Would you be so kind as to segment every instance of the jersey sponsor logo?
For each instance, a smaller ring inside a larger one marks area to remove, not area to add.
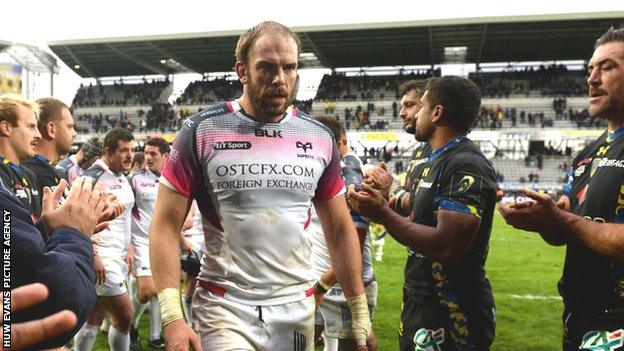
[[[418,188],[431,188],[433,184],[432,182],[426,182],[422,179],[421,178],[418,184]]]
[[[284,138],[281,134],[281,130],[268,130],[259,128],[255,128],[254,131],[254,135],[259,137],[278,138]]]
[[[464,192],[468,190],[474,183],[475,181],[474,177],[470,176],[471,175],[466,175],[460,180],[457,191],[460,192]]]
[[[311,142],[302,143],[302,142],[297,141],[296,143],[296,147],[299,148],[300,148],[305,152],[303,153],[307,153],[308,148],[309,149],[313,149]]]
[[[227,166],[223,165],[216,167],[215,171],[217,175],[221,177],[229,176],[248,175],[246,174],[255,175],[290,175],[314,178],[314,169],[305,166],[284,164],[253,163],[251,164],[234,164]]]
[[[420,328],[415,334],[413,339],[415,346],[415,351],[441,351],[441,345],[445,340],[445,333],[443,328],[435,330]]]
[[[232,150],[251,149],[252,145],[250,142],[242,141],[227,141],[223,142],[217,142],[213,145],[213,149],[216,150]]]
[[[610,351],[615,350],[620,347],[624,345],[624,329],[620,329],[612,332],[606,331],[591,331],[587,333],[583,336],[581,344],[578,348],[584,350],[603,351]]]
[[[592,168],[597,167],[595,168],[604,167],[611,167],[624,168],[624,160],[613,159],[603,158],[596,158],[592,164]]]
[[[585,171],[586,166],[584,165],[583,165],[579,167],[574,171],[574,176],[577,177],[581,176]]]
[[[579,203],[582,203],[585,199],[588,188],[588,185],[585,185],[577,194],[576,196]]]

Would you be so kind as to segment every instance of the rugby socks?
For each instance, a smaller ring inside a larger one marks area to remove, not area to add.
[[[112,323],[112,318],[109,312],[105,312],[105,315],[102,323],[99,330],[105,333],[109,333],[108,332]]]
[[[79,331],[74,338],[74,347],[75,351],[88,351],[92,350],[100,327],[96,325],[92,325],[86,322]]]
[[[135,294],[133,295],[132,296],[132,300],[134,312],[132,323],[132,326],[137,330],[139,326],[139,322],[142,315],[149,306],[149,304],[148,303],[144,304],[140,303],[136,294]]]
[[[129,333],[123,333],[119,331],[112,326],[111,327],[108,336],[109,345],[111,351],[128,351],[130,346],[130,337]]]
[[[329,337],[324,334],[326,333],[323,333],[324,347],[323,351],[338,351],[338,346],[339,342],[337,338]]]
[[[151,298],[149,305],[150,311],[150,340],[156,340],[161,338],[162,325],[160,309],[158,298],[155,296]]]

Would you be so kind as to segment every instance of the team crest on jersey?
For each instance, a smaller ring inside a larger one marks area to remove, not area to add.
[[[308,149],[312,149],[313,147],[311,143],[311,142],[302,143],[302,142],[297,141],[296,143],[296,147],[299,148],[301,148],[304,152],[306,154]]]
[[[457,191],[460,192],[464,192],[468,190],[474,183],[475,181],[474,177],[470,176],[471,175],[466,175],[460,180]]]
[[[445,339],[445,333],[443,328],[433,330],[422,328],[415,333],[413,341],[415,345],[415,351],[441,351],[441,345]]]
[[[579,348],[583,350],[602,351],[612,351],[624,345],[624,329],[620,329],[612,332],[604,331],[592,331],[587,333],[583,336],[581,344]]]

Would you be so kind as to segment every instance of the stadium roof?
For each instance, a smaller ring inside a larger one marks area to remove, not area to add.
[[[315,26],[293,28],[300,34],[304,53],[313,53],[321,66],[332,68],[352,67],[427,65],[454,62],[479,63],[494,62],[542,61],[587,59],[591,54],[595,40],[611,26],[624,26],[624,11],[527,16],[475,18],[440,20]],[[55,41],[49,43],[50,48],[71,68],[82,77],[97,77],[161,74],[185,72],[219,72],[232,70],[234,63],[233,53],[238,37],[244,30],[179,34],[149,36]]]
[[[10,46],[11,46],[11,42],[2,40],[0,40],[0,52],[4,51],[4,50]]]

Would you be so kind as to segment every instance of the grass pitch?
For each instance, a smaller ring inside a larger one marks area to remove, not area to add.
[[[501,216],[496,211],[490,244],[490,249],[486,269],[493,288],[497,313],[496,338],[491,350],[508,351],[548,351],[561,349],[561,323],[562,303],[558,296],[556,285],[560,277],[565,255],[565,247],[552,247],[543,242],[537,234],[520,231],[506,225]],[[387,236],[383,260],[374,264],[379,287],[378,307],[374,323],[380,351],[398,350],[397,331],[402,299],[403,270],[406,257],[406,249],[391,238]],[[149,349],[147,345],[148,321],[146,312],[142,318],[140,330],[143,349]],[[109,350],[106,335],[99,333],[94,350]]]

